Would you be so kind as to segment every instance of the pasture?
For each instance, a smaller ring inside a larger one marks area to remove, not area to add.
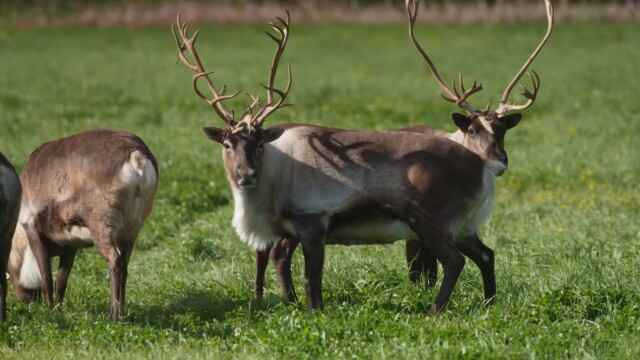
[[[230,224],[233,206],[221,159],[221,147],[203,136],[202,125],[223,123],[191,90],[191,73],[179,62],[169,28],[134,30],[114,29],[0,30],[0,149],[20,170],[32,150],[43,142],[83,130],[102,127],[126,129],[143,137],[159,161],[160,185],[153,212],[143,228],[131,260],[124,317],[120,322],[109,321],[109,275],[103,260],[93,248],[80,251],[71,275],[63,309],[54,311],[41,304],[29,306],[17,303],[12,289],[8,298],[8,321],[0,331],[0,358],[262,358],[629,358],[640,357],[640,154],[638,147],[640,116],[638,71],[640,27],[635,23],[558,23],[548,44],[533,64],[542,81],[538,100],[506,138],[510,169],[498,181],[496,208],[480,235],[495,252],[498,295],[494,306],[484,308],[480,271],[468,260],[445,313],[433,319],[426,316],[437,290],[414,287],[408,282],[403,241],[387,246],[327,247],[323,290],[326,310],[312,313],[305,311],[301,251],[296,252],[293,271],[301,304],[285,304],[272,266],[268,267],[264,300],[253,300],[254,253],[238,239]],[[283,63],[291,63],[294,83],[288,100],[296,105],[282,110],[267,120],[266,126],[287,122],[317,123],[336,127],[383,130],[423,124],[454,131],[450,115],[457,107],[440,99],[439,91],[408,38],[406,25],[300,25],[295,20]],[[494,108],[503,90],[544,33],[544,22],[518,24],[417,26],[416,33],[447,81],[462,72],[468,81],[477,78],[486,88],[472,99],[479,108],[491,100]],[[197,47],[217,83],[227,83],[231,91],[265,92],[258,84],[265,83],[274,45],[262,32],[266,26],[199,27],[202,31]],[[249,98],[241,95],[229,105],[240,114]]]

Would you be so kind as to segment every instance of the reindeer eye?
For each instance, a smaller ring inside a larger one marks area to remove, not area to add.
[[[223,144],[224,148],[228,150],[231,149],[231,146],[228,142],[224,142]]]
[[[469,136],[475,136],[476,132],[472,127],[470,127],[467,132]]]

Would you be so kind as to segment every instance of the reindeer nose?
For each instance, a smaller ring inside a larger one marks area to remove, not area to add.
[[[244,188],[245,187],[251,187],[257,184],[257,175],[258,175],[255,169],[238,169],[237,174],[237,181],[240,186]]]
[[[241,179],[252,180],[250,179],[255,179],[257,176],[255,169],[238,169],[237,172],[237,177]]]
[[[508,164],[508,157],[505,151],[501,149],[498,148],[498,146],[493,146],[489,149],[488,154],[489,158],[502,162],[506,167]]]

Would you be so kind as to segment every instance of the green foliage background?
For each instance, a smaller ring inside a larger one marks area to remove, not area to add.
[[[189,73],[178,61],[169,29],[128,30],[122,29],[0,30],[0,150],[20,169],[33,149],[46,140],[97,127],[123,128],[138,134],[147,142],[160,163],[160,192],[133,253],[128,286],[128,301],[123,322],[108,321],[109,291],[107,266],[93,248],[81,251],[72,272],[63,310],[51,310],[40,304],[29,306],[17,303],[12,291],[9,296],[9,321],[0,332],[0,358],[312,358],[452,358],[637,358],[640,354],[640,261],[639,118],[637,70],[640,30],[635,23],[561,23],[533,67],[543,80],[538,101],[506,139],[511,168],[499,181],[497,205],[481,236],[496,252],[498,296],[495,306],[482,307],[482,286],[478,269],[468,261],[446,313],[436,318],[425,317],[437,290],[413,287],[408,283],[402,242],[387,246],[328,247],[324,279],[325,311],[310,313],[301,305],[284,304],[272,268],[268,270],[266,297],[261,303],[252,299],[253,253],[239,241],[230,225],[232,203],[222,166],[219,146],[203,137],[201,125],[222,123],[192,92]],[[296,121],[362,129],[392,129],[414,124],[426,124],[453,131],[449,115],[455,109],[440,98],[438,90],[408,40],[405,26],[340,25],[294,26],[285,60],[293,66],[294,84],[290,97],[295,106],[279,111],[267,124]],[[489,26],[420,26],[418,33],[446,78],[453,79],[459,70],[469,79],[478,78],[486,88],[473,99],[478,107],[496,99],[545,31],[543,22]],[[261,26],[203,28],[198,48],[218,83],[227,83],[231,90],[261,91],[273,50]],[[302,299],[302,255],[295,255],[294,276]],[[231,105],[239,113],[248,99],[240,98]]]

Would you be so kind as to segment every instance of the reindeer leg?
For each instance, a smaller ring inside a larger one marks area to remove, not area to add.
[[[423,264],[423,272],[426,276],[426,287],[430,288],[436,285],[437,279],[437,259],[435,255],[429,251],[423,246],[420,251],[421,251],[421,256]]]
[[[28,223],[23,225],[26,234],[29,242],[29,246],[35,257],[39,267],[42,281],[42,291],[47,305],[51,307],[53,306],[53,281],[52,277],[50,252],[47,246],[44,242],[45,240],[34,228],[32,219]]]
[[[56,279],[56,305],[61,305],[64,297],[67,285],[68,278],[72,268],[77,252],[76,248],[66,248],[64,253],[60,255],[59,265],[57,274]]]
[[[126,287],[128,276],[128,266],[137,235],[137,231],[134,237],[122,242],[123,245],[119,246],[122,259],[122,268],[120,285],[119,290],[118,303],[119,301],[121,312],[125,305],[126,291]]]
[[[275,243],[271,255],[272,261],[276,268],[277,275],[279,279],[284,297],[290,302],[294,303],[297,302],[297,297],[294,288],[291,273],[291,262],[293,254],[299,242],[288,238],[281,238]]]
[[[406,259],[409,266],[409,280],[413,285],[417,285],[420,280],[421,275],[423,271],[423,263],[420,257],[420,245],[419,241],[413,240],[407,240],[405,245],[406,255]]]
[[[417,240],[408,240],[406,243],[406,258],[409,265],[409,279],[413,285],[417,285],[423,275],[426,277],[426,287],[429,288],[434,286],[437,280],[437,260],[435,256]]]
[[[20,284],[18,279],[20,278],[19,270],[15,270],[12,272],[10,272],[10,277],[12,280],[16,298],[19,301],[26,304],[30,304],[40,300],[41,296],[40,295],[41,290],[37,289],[31,289],[25,288]]]
[[[110,315],[112,320],[117,320],[121,317],[122,307],[120,292],[122,288],[122,277],[125,259],[115,244],[115,237],[112,228],[106,225],[100,224],[93,226],[89,226],[93,239],[95,247],[102,256],[107,264],[109,270],[111,282],[111,306]]]
[[[324,258],[324,245],[322,241],[315,241],[310,239],[302,242],[302,246],[305,264],[304,286],[307,297],[307,308],[310,310],[323,310],[322,289],[322,277]]]
[[[430,311],[430,315],[435,315],[441,312],[446,305],[455,287],[458,278],[465,264],[465,260],[454,244],[452,234],[432,232],[432,231],[425,232],[423,231],[420,238],[423,244],[429,251],[434,253],[437,258],[441,263],[443,267],[443,278],[442,283],[434,304]]]
[[[325,249],[324,250],[327,227],[320,216],[306,216],[296,220],[294,227],[301,243],[305,262],[304,275],[304,286],[307,297],[307,308],[310,310],[323,309],[322,290],[322,279]]]
[[[1,239],[4,249],[2,249],[2,254],[0,254],[0,323],[6,322],[6,299],[8,291],[7,275],[7,266],[10,249],[11,239],[8,241],[3,241],[6,239]],[[0,236],[5,236],[5,234],[1,234]]]
[[[6,298],[8,290],[7,285],[7,280],[6,276],[2,277],[1,275],[0,278],[0,323],[4,323],[5,322],[7,317],[6,304]],[[2,266],[0,266],[0,271],[3,271]]]
[[[264,292],[264,281],[266,268],[268,264],[269,256],[272,247],[266,249],[261,251],[256,251],[256,270],[254,290],[255,296],[258,299],[262,299]]]
[[[496,292],[495,267],[494,252],[482,242],[476,234],[462,238],[456,242],[456,245],[462,254],[468,257],[477,265],[481,272],[483,280],[485,300],[487,304],[491,304],[495,298]]]

